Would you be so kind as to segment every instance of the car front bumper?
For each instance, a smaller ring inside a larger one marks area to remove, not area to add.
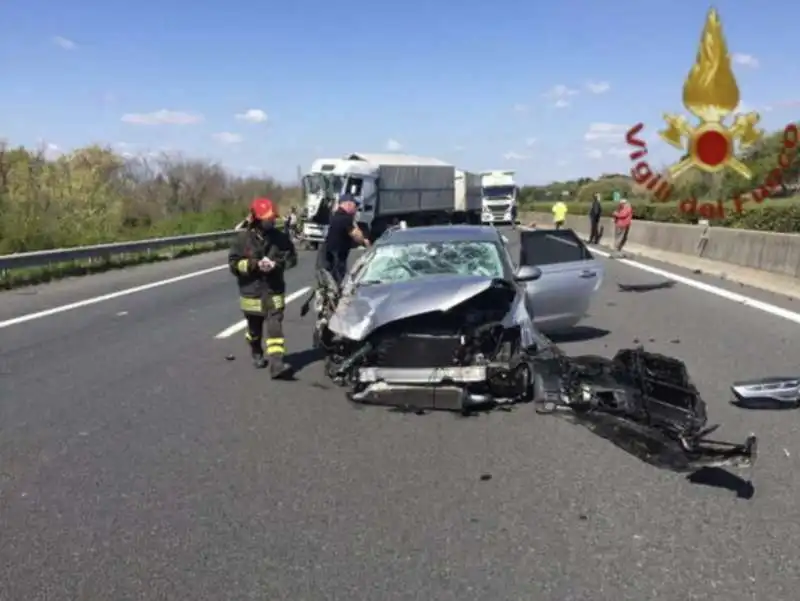
[[[349,395],[350,400],[357,403],[395,407],[416,410],[434,410],[465,411],[493,404],[495,401],[491,395],[472,392],[470,388],[481,387],[486,383],[488,370],[486,366],[468,366],[462,367],[428,368],[387,368],[367,367],[358,369],[358,391]]]

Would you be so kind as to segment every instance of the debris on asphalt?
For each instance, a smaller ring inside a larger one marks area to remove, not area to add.
[[[227,361],[231,361],[235,360],[235,355],[231,354],[227,354],[225,358]]]
[[[483,481],[488,481],[492,479],[492,475],[487,473],[480,475],[480,480]]]

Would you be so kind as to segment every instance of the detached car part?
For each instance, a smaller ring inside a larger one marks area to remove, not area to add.
[[[742,443],[721,442],[708,438],[719,426],[707,426],[706,404],[691,381],[684,363],[676,359],[645,351],[641,348],[619,350],[613,359],[593,356],[567,357],[552,347],[547,353],[534,359],[536,408],[539,413],[558,413],[583,426],[648,463],[678,472],[694,471],[704,467],[748,467],[754,463],[757,455],[757,438],[752,434]]]
[[[735,406],[746,409],[769,409],[776,410],[800,408],[800,377],[766,377],[747,381],[736,382],[730,387],[734,397],[732,402]]]

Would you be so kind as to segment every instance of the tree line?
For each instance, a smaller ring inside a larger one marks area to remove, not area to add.
[[[164,154],[151,158],[126,158],[108,148],[90,146],[56,157],[48,157],[44,151],[32,151],[22,147],[12,148],[0,143],[0,254],[98,243],[154,236],[177,235],[232,227],[241,217],[251,199],[264,194],[282,205],[300,201],[300,191],[268,177],[244,177],[231,174],[219,164],[172,154]]]

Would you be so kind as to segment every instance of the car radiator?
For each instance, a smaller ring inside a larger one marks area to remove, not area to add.
[[[374,364],[377,367],[408,368],[433,367],[445,367],[455,365],[458,351],[461,346],[461,336],[456,334],[444,335],[420,334],[402,334],[398,337],[386,338],[376,346]]]

